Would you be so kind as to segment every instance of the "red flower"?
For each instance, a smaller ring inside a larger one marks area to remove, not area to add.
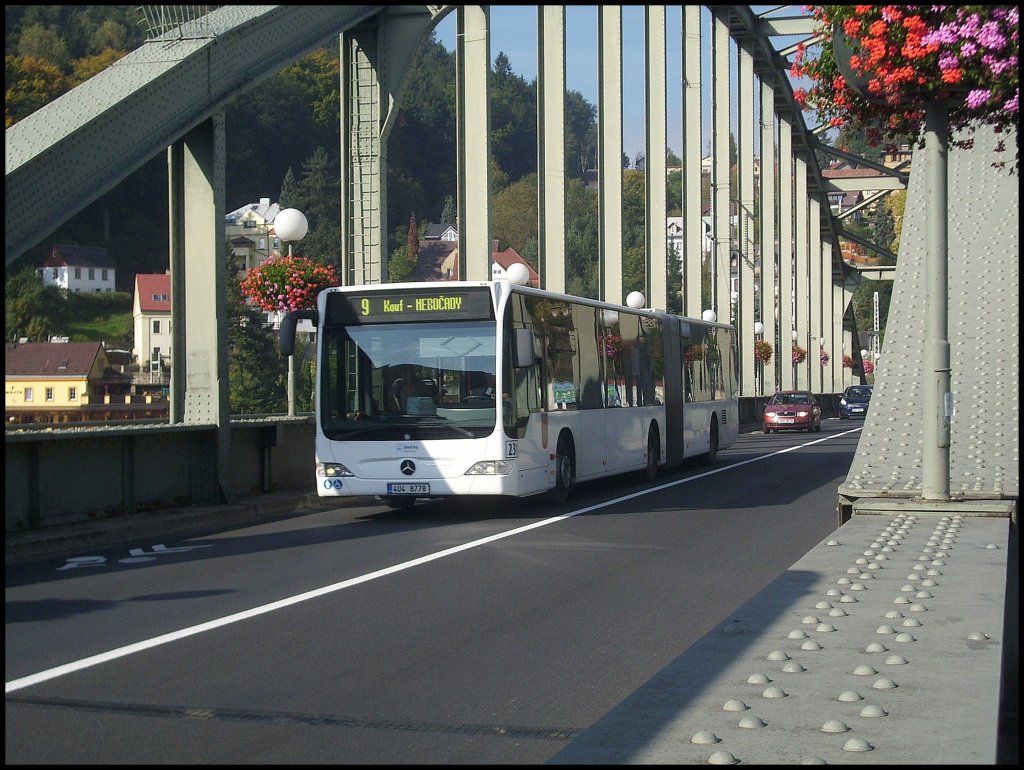
[[[316,297],[323,289],[340,283],[334,267],[315,262],[304,257],[292,256],[274,256],[249,271],[240,284],[242,292],[256,307],[269,312],[286,312],[298,309],[310,309],[315,307]]]

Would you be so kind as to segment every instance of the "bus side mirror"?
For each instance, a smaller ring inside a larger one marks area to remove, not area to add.
[[[318,312],[314,309],[288,311],[283,317],[280,325],[279,338],[279,346],[282,356],[292,356],[294,351],[296,328],[298,321],[304,319],[311,321],[315,328],[318,322]]]
[[[532,330],[526,329],[515,329],[512,352],[513,358],[513,366],[517,368],[528,367],[533,365],[536,357],[534,343],[534,336]]]

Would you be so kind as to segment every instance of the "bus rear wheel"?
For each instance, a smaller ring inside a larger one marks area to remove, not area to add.
[[[703,457],[704,464],[708,466],[714,465],[717,457],[718,447],[718,425],[717,420],[713,416],[710,421],[709,440],[709,447],[708,451]]]
[[[652,481],[656,478],[660,461],[660,443],[659,434],[656,427],[652,425],[649,432],[647,451],[647,461],[642,473],[645,480]]]

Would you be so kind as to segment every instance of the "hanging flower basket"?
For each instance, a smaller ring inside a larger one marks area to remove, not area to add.
[[[872,374],[875,368],[874,364],[868,360],[863,360],[863,370],[865,375]]]
[[[828,365],[830,358],[829,354],[826,351],[822,350],[819,357],[821,367],[824,367]]]
[[[614,358],[618,357],[622,349],[622,339],[620,335],[610,334],[600,336],[599,341],[604,353],[605,357]]]
[[[850,355],[844,354],[842,357],[842,364],[843,368],[848,369],[853,369],[854,364],[854,360]]]
[[[687,347],[684,355],[685,363],[690,364],[696,361],[703,360],[704,354],[703,346],[697,345],[691,345]]]
[[[270,312],[287,312],[300,309],[311,309],[315,307],[317,295],[325,288],[338,285],[339,281],[335,268],[300,256],[274,256],[249,271],[240,284],[243,294],[259,309]]]
[[[756,340],[754,347],[755,360],[766,365],[770,363],[773,355],[773,346],[768,342],[764,340]]]
[[[1019,12],[1016,6],[825,5],[809,7],[816,20],[820,43],[817,52],[800,43],[790,72],[796,79],[809,78],[811,86],[794,88],[794,98],[805,110],[817,112],[820,124],[835,128],[849,124],[862,129],[871,145],[921,140],[924,134],[924,105],[941,100],[947,101],[949,132],[986,123],[1000,133],[1017,127],[1019,118]],[[969,138],[950,143],[966,149],[972,145]]]
[[[806,360],[807,350],[798,345],[794,345],[792,352],[792,360],[793,364],[801,364]]]

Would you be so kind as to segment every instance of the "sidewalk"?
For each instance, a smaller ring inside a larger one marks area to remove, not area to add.
[[[320,498],[314,493],[291,491],[242,498],[238,503],[163,509],[23,532],[7,533],[5,537],[5,564],[12,564],[55,555],[75,555],[101,547],[118,546],[154,538],[179,537],[193,535],[217,529],[254,524],[260,521],[350,505],[372,503],[374,498]]]

